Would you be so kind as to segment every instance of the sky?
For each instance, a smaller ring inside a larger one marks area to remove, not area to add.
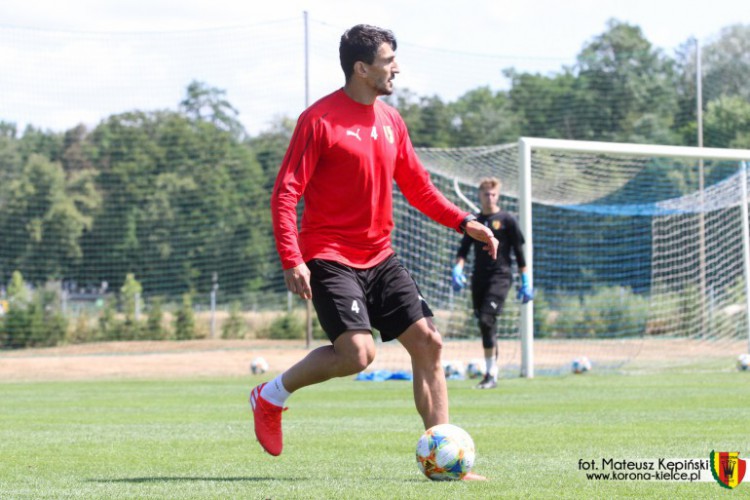
[[[609,18],[639,26],[652,45],[670,55],[692,37],[704,44],[717,37],[722,29],[734,24],[750,24],[750,3],[746,0],[468,0],[461,2],[442,0],[411,2],[404,0],[277,0],[272,2],[227,0],[126,0],[0,0],[0,97],[0,120],[58,130],[68,129],[79,122],[92,126],[109,114],[130,110],[175,108],[190,80],[196,79],[223,90],[250,134],[266,129],[280,116],[296,117],[307,104],[344,84],[338,61],[338,39],[345,29],[361,22],[393,29],[400,44],[396,55],[402,70],[395,83],[420,95],[435,95],[449,101],[480,85],[500,90],[509,84],[501,69],[511,67],[530,72],[551,73],[571,64],[587,42],[606,31]],[[304,11],[308,11],[308,87],[304,75]]]

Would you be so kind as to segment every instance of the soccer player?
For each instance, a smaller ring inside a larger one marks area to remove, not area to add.
[[[526,263],[523,251],[524,237],[515,218],[510,214],[501,210],[499,206],[501,183],[497,178],[486,178],[479,183],[479,193],[481,212],[477,214],[477,221],[490,229],[499,243],[497,258],[492,260],[475,244],[475,260],[471,286],[473,307],[479,324],[486,366],[485,375],[477,387],[481,389],[489,389],[497,387],[497,362],[498,350],[496,332],[496,321],[502,310],[513,279],[511,272],[511,249],[515,255],[521,279],[521,285],[518,291],[518,299],[525,303],[533,299],[533,291],[529,285],[526,273]],[[463,268],[474,240],[464,236],[458,250],[455,264],[452,270],[453,290],[460,291],[467,282]]]
[[[346,31],[340,39],[340,61],[345,77],[345,86],[316,102],[301,114],[274,185],[271,200],[273,228],[287,288],[304,299],[311,299],[331,344],[316,349],[273,380],[255,387],[251,393],[256,437],[267,452],[278,456],[283,450],[281,415],[289,395],[302,388],[334,378],[353,375],[369,367],[377,353],[371,329],[378,329],[384,342],[396,339],[405,347],[412,360],[414,399],[425,428],[449,422],[447,387],[440,359],[443,340],[432,322],[432,313],[409,272],[398,261],[389,238],[394,225],[392,214],[392,191],[394,179],[408,201],[433,220],[482,242],[489,258],[495,259],[498,244],[491,231],[445,198],[432,183],[414,151],[404,122],[396,110],[377,98],[392,93],[394,77],[400,72],[395,58],[396,40],[391,31],[367,25],[357,25]],[[300,197],[305,196],[301,227],[298,233],[296,207]]]

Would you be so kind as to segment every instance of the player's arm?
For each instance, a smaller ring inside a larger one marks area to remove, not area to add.
[[[519,268],[519,272],[525,272],[526,264],[525,256],[523,248],[525,241],[524,237],[517,222],[514,218],[510,218],[511,223],[508,228],[509,233],[509,243],[515,255],[517,264]]]
[[[271,211],[274,236],[278,253],[281,260],[286,285],[289,290],[304,299],[309,299],[312,295],[309,281],[310,273],[304,261],[298,244],[297,213],[296,207],[317,165],[319,139],[316,135],[316,131],[303,114],[299,120],[276,179],[271,197]]]
[[[478,241],[484,243],[483,249],[489,253],[493,260],[497,258],[497,252],[499,244],[498,240],[494,236],[492,232],[489,228],[478,222],[474,219],[464,223],[463,226],[463,230],[465,234]]]
[[[466,286],[467,281],[468,281],[464,272],[465,263],[473,240],[470,236],[464,234],[458,249],[455,261],[451,270],[451,280],[454,291],[459,292]]]
[[[526,268],[519,268],[521,283],[518,289],[517,296],[518,300],[522,301],[523,304],[530,302],[534,297],[534,291],[528,279],[528,275],[526,272]]]
[[[312,294],[310,284],[310,270],[304,262],[297,266],[284,270],[284,277],[285,283],[289,291],[300,296],[303,299],[312,299]]]
[[[394,176],[395,181],[410,204],[432,219],[441,224],[458,230],[485,244],[484,248],[494,260],[497,255],[498,242],[494,237],[490,229],[477,222],[475,216],[461,210],[447,199],[434,185],[431,181],[428,172],[422,165],[414,150],[404,125],[400,130],[401,141]]]
[[[526,262],[523,247],[525,241],[522,233],[515,219],[511,219],[513,223],[510,229],[510,244],[515,255],[519,271],[521,282],[518,291],[517,298],[525,304],[534,299],[534,292],[529,280],[526,270]]]
[[[451,270],[451,276],[452,286],[455,292],[459,292],[466,286],[467,280],[464,270],[465,259],[459,256]]]
[[[413,148],[406,126],[400,116],[394,111],[391,118],[397,139],[396,147],[397,149],[395,166],[393,176],[396,183],[404,196],[411,205],[430,218],[440,224],[460,232],[459,226],[468,214],[460,209],[448,200],[431,182],[429,174],[422,164]]]
[[[474,240],[468,235],[464,234],[459,245],[456,255],[456,264],[460,263],[462,268],[467,260],[472,244]]]

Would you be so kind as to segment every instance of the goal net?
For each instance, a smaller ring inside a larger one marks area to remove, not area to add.
[[[518,216],[526,237],[536,297],[531,304],[520,306],[512,289],[498,324],[500,370],[507,376],[568,372],[574,358],[587,356],[595,369],[629,367],[653,368],[690,363],[729,363],[748,349],[748,254],[747,176],[743,167],[750,151],[536,139],[522,139],[519,144],[463,149],[421,149],[417,151],[440,189],[460,205],[474,211],[479,180],[489,175],[502,179],[501,208]],[[444,360],[464,365],[482,360],[483,351],[468,289],[455,294],[450,285],[450,269],[461,237],[431,223],[398,195],[394,203],[396,223],[394,245],[434,310],[437,324],[446,341]],[[383,344],[376,366],[385,368],[408,367],[404,351]]]

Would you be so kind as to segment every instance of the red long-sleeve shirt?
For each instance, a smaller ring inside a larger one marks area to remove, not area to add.
[[[393,253],[390,234],[394,226],[392,215],[392,181],[396,181],[401,191],[411,204],[438,223],[457,230],[467,214],[445,198],[431,182],[428,173],[421,164],[413,148],[403,119],[394,108],[377,99],[373,105],[360,104],[348,97],[342,88],[318,101],[301,114],[276,180],[271,199],[272,220],[277,249],[285,270],[315,258],[337,261],[352,267],[366,269],[380,263]],[[304,194],[304,210],[298,235],[296,206]]]

